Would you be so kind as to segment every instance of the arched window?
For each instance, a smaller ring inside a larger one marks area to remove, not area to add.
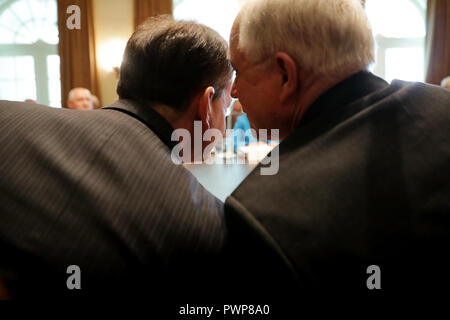
[[[58,48],[57,5],[56,0],[7,0],[0,4],[0,99],[23,101],[27,99],[32,99],[40,103],[57,107],[61,106],[60,74]]]
[[[368,17],[371,22],[377,46],[376,61],[373,70],[374,73],[390,82],[395,78],[410,81],[424,81],[424,46],[426,30],[425,22],[426,20],[426,0],[366,0],[366,10]]]

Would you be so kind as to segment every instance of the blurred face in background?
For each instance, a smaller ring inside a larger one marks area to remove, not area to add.
[[[93,108],[93,103],[92,96],[89,90],[88,89],[80,88],[75,88],[69,93],[69,97],[67,105],[69,109],[86,110],[92,110]]]

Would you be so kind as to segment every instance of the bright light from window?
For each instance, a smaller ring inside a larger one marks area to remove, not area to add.
[[[58,44],[59,41],[57,23],[57,5],[55,0],[41,0],[39,1],[25,0],[13,2],[4,12],[0,13],[0,43],[11,43],[32,44],[40,40],[50,44]]]
[[[420,37],[425,37],[425,23],[424,16],[425,12],[423,11],[425,6],[422,0],[366,0],[366,11],[369,19],[372,25],[374,35],[380,35],[391,38]]]
[[[108,71],[112,71],[116,67],[120,67],[125,49],[127,40],[121,39],[114,39],[103,44],[99,46],[98,60],[104,70]]]
[[[366,9],[367,15],[371,23],[376,42],[376,64],[370,68],[374,73],[390,82],[394,79],[399,79],[409,81],[424,81],[424,41],[426,30],[425,24],[426,4],[426,0],[366,0]]]
[[[31,99],[36,100],[36,88],[34,68],[34,61],[32,56],[21,56],[19,57],[0,57],[0,99],[22,101],[26,99]]]
[[[59,55],[52,55],[48,56],[47,55],[48,81],[50,106],[55,107],[62,107],[61,94],[61,89],[60,72],[59,74],[60,66],[60,59]]]
[[[193,20],[206,25],[217,31],[220,35],[228,41],[232,25],[236,16],[241,6],[245,0],[178,0],[174,2],[174,18],[177,20]]]
[[[386,69],[385,80],[389,82],[395,79],[405,80],[410,81],[423,81],[424,75],[424,57],[422,48],[391,48],[386,50]]]
[[[0,0],[0,61],[0,79],[0,99],[20,100],[31,99],[46,105],[60,106],[60,76],[58,50],[58,44],[59,40],[57,22],[57,0]]]

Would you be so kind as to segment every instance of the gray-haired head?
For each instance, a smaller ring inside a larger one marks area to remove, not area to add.
[[[370,25],[366,15],[359,0],[248,0],[244,5],[238,18],[239,26],[239,48],[254,62],[259,62],[269,57],[278,51],[286,52],[302,67],[312,72],[320,74],[337,75],[352,70],[364,70],[374,59],[374,41]]]
[[[92,110],[93,108],[92,94],[91,94],[90,90],[81,87],[77,87],[70,90],[68,94],[67,102],[67,106],[69,109],[86,110]]]
[[[441,86],[447,89],[450,89],[450,76],[448,76],[441,81]]]

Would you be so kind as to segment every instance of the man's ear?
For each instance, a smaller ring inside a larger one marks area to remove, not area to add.
[[[210,120],[213,106],[212,105],[213,97],[214,99],[215,90],[213,87],[209,86],[201,93],[199,100],[199,107],[198,105],[199,110],[198,110],[202,123],[203,129],[207,131],[210,127]]]
[[[276,52],[275,57],[276,66],[281,76],[281,92],[280,96],[281,102],[285,102],[297,89],[298,85],[298,69],[295,61],[287,54],[283,52]]]

